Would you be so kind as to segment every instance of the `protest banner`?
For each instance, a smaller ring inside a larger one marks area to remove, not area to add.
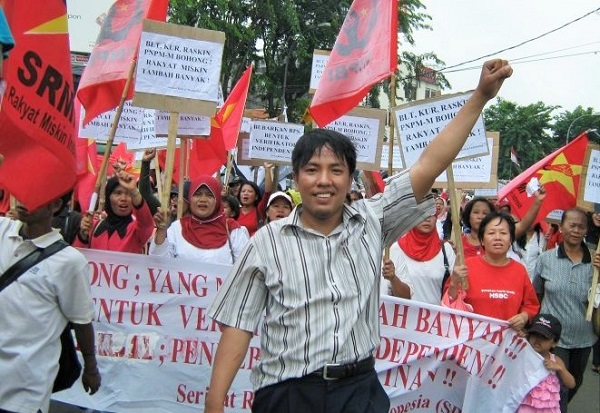
[[[85,249],[81,251],[89,262],[92,295],[95,303],[94,323],[98,364],[104,383],[94,397],[85,393],[80,383],[65,391],[52,395],[55,400],[93,409],[134,413],[153,411],[176,411],[181,413],[202,411],[220,332],[218,324],[207,317],[207,310],[231,267],[178,259],[150,256]],[[380,308],[381,344],[375,353],[379,378],[391,400],[390,412],[427,411],[447,412],[474,411],[513,412],[528,391],[548,374],[539,355],[503,321],[413,301],[383,296]],[[255,335],[225,401],[225,412],[249,412],[253,398],[250,371],[260,358],[260,337]]]
[[[316,91],[319,83],[324,71],[328,59],[331,52],[322,50],[315,49],[313,53],[312,63],[311,70],[311,76],[309,86],[309,93],[313,95]]]
[[[299,124],[271,121],[253,121],[249,139],[249,157],[254,160],[259,160],[262,162],[272,162],[280,164],[290,164],[292,151],[297,141],[304,133],[304,126]]]
[[[265,163],[260,160],[252,159],[250,156],[250,134],[245,132],[241,132],[237,142],[236,159],[236,164],[240,165],[251,166],[261,166]]]
[[[180,113],[178,121],[177,136],[179,137],[194,138],[203,138],[210,135],[211,127],[211,118],[207,116]],[[161,111],[156,111],[155,132],[157,136],[168,136],[168,127],[171,115],[167,112]]]
[[[577,201],[577,205],[587,210],[595,211],[595,204],[600,205],[600,146],[595,144],[588,144],[583,162],[579,184],[579,188]]]
[[[216,111],[221,64],[225,37],[224,33],[191,27],[144,20],[138,57],[134,98],[134,105],[173,112],[180,112],[182,107],[185,107],[185,112],[213,117]]]
[[[355,108],[347,114],[340,117],[323,127],[326,129],[334,130],[343,134],[351,140],[356,148],[357,152],[357,169],[378,170],[380,165],[382,147],[387,111],[381,109]]]
[[[499,146],[499,132],[487,132],[487,145],[490,151],[488,155],[481,156],[453,162],[452,165],[455,187],[461,189],[474,189],[479,188],[496,189],[498,180],[497,173]],[[447,187],[448,180],[445,171],[436,180],[433,187],[440,188]]]
[[[392,109],[399,141],[404,162],[408,169],[412,166],[429,143],[454,117],[470,97],[472,92],[462,94],[448,95],[437,98],[405,104]],[[480,115],[466,142],[457,156],[456,160],[471,158],[489,154],[482,114]]]

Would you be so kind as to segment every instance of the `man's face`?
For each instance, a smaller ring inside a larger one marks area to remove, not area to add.
[[[49,223],[54,213],[59,210],[54,203],[44,205],[33,211],[29,211],[24,205],[17,201],[16,210],[18,215],[18,219],[23,222],[27,224],[34,224],[41,223],[47,220]]]
[[[347,193],[349,193],[352,182],[351,176],[346,162],[336,156],[330,148],[324,146],[320,152],[316,152],[307,164],[301,167],[295,177],[296,189],[300,192],[303,206],[302,219],[305,224],[322,225],[340,224],[342,217],[343,207]]]

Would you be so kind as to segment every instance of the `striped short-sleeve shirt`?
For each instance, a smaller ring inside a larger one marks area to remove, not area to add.
[[[598,338],[594,333],[591,321],[585,321],[587,306],[588,292],[592,283],[593,270],[590,253],[586,246],[582,244],[584,256],[581,262],[575,263],[570,260],[564,249],[563,245],[559,244],[556,248],[545,252],[539,256],[534,274],[533,283],[538,294],[543,293],[543,298],[541,304],[541,312],[551,314],[558,318],[562,326],[562,331],[558,346],[564,348],[578,348],[591,347]]]
[[[262,228],[253,236],[220,289],[208,314],[220,323],[251,332],[258,331],[261,343],[261,357],[251,374],[255,390],[290,378],[303,376],[322,367],[327,363],[348,363],[369,357],[379,344],[379,295],[383,246],[391,244],[403,233],[434,213],[433,197],[429,196],[418,204],[413,195],[408,172],[404,172],[389,178],[383,194],[345,206],[343,212],[343,222],[327,237],[301,224],[302,206],[297,207],[288,218],[276,221]]]

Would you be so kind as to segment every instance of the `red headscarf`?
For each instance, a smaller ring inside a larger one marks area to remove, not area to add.
[[[229,236],[228,232],[240,227],[237,222],[225,217],[222,205],[221,192],[221,185],[218,180],[211,176],[201,176],[191,182],[188,194],[188,199],[192,202],[192,195],[202,186],[206,186],[214,196],[215,200],[215,208],[211,215],[205,218],[199,218],[191,213],[181,219],[182,233],[185,240],[196,247],[202,249],[214,249],[219,248],[226,244]]]
[[[431,260],[440,252],[442,245],[439,239],[439,236],[435,228],[429,233],[425,233],[420,231],[415,227],[399,239],[398,243],[400,247],[408,256],[414,260],[423,262]]]

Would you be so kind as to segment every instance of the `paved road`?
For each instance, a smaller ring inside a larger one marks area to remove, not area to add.
[[[590,360],[584,378],[583,384],[575,397],[569,405],[569,413],[600,413],[600,374],[594,373],[591,369],[591,358]],[[83,413],[87,411],[76,407],[56,402],[52,402],[50,409],[50,413]],[[467,413],[478,413],[476,412],[464,412]]]

